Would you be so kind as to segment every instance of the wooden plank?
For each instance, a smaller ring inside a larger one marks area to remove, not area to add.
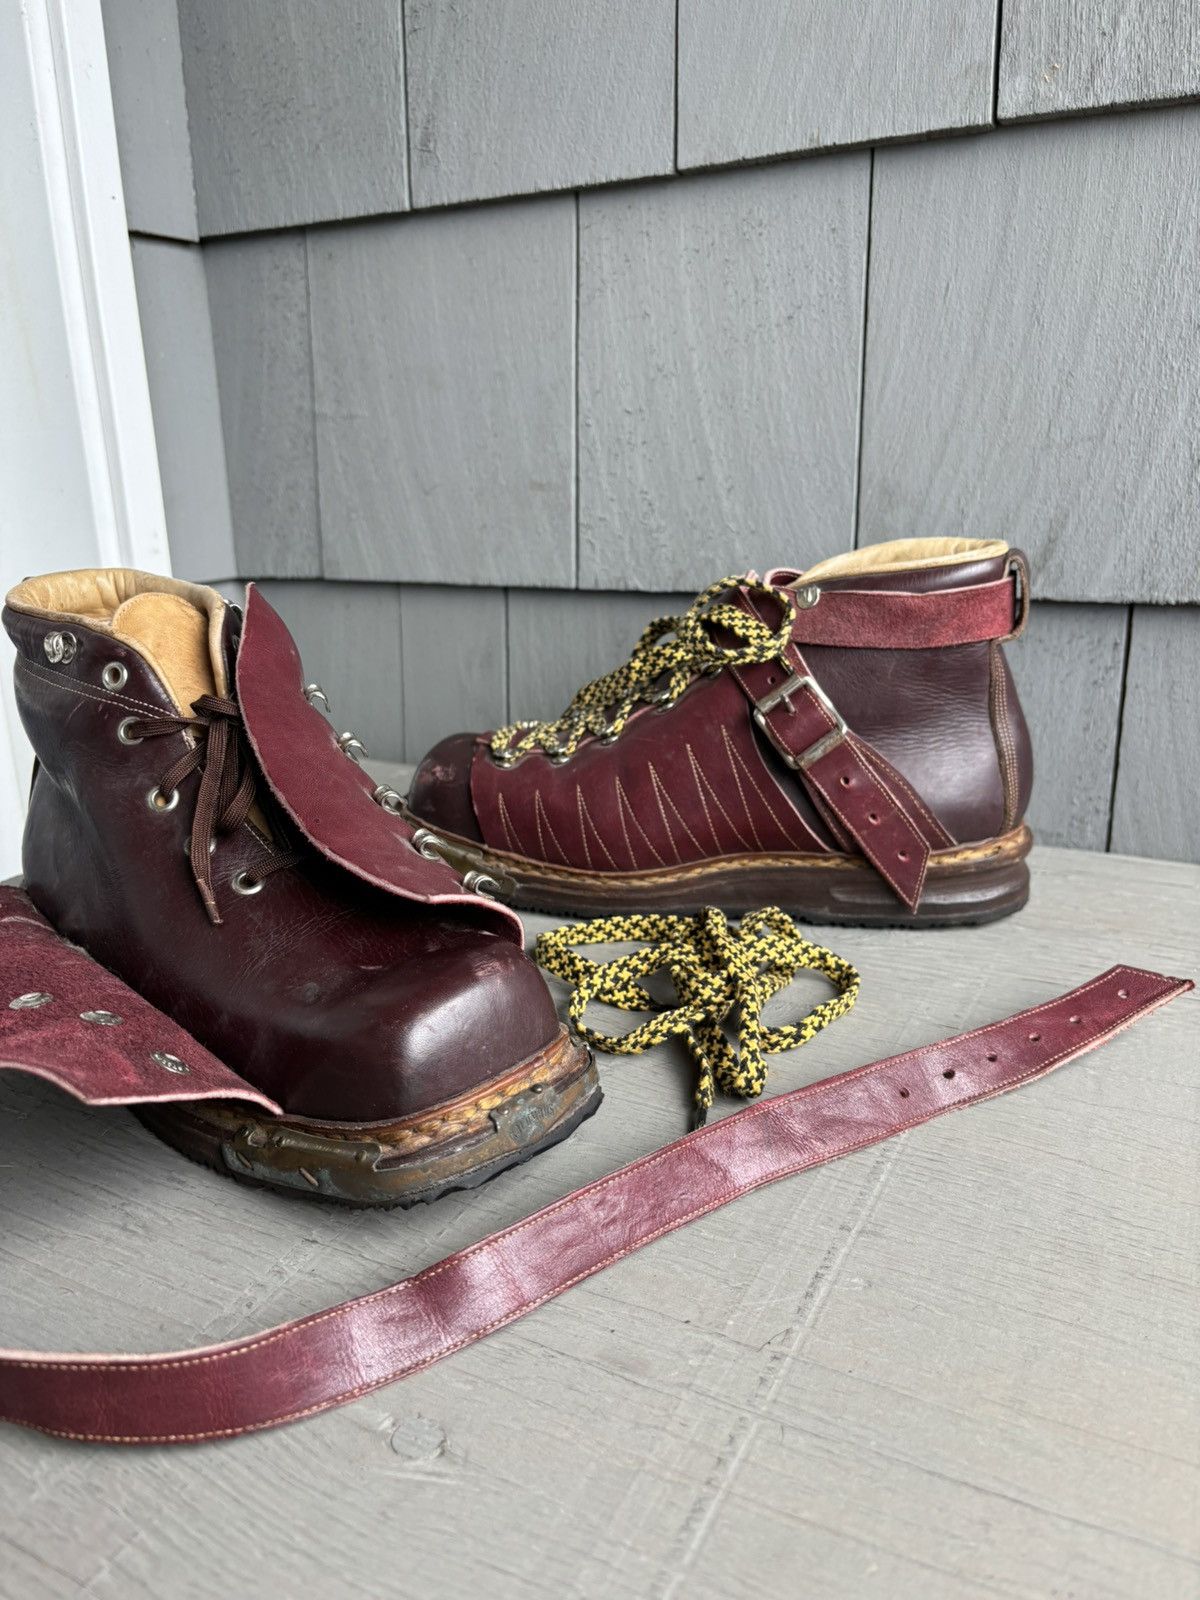
[[[571,585],[574,580],[573,451],[575,203],[568,197],[314,233],[309,242],[322,541],[327,576],[473,584]]]
[[[1035,781],[1028,819],[1039,843],[1103,851],[1107,846],[1125,659],[1128,607],[1034,603],[1027,634],[1006,649],[1033,741]]]
[[[297,233],[209,244],[204,254],[239,573],[255,576],[312,577],[321,573],[317,503],[315,430],[305,237]]]
[[[507,721],[506,595],[497,590],[405,585],[401,591],[404,708],[407,758],[416,762],[442,737],[457,732],[491,729]]]
[[[1195,1486],[1200,1465],[1194,1058],[1200,1001],[1190,996],[1041,1083],[742,1200],[581,1285],[513,1327],[404,1383],[302,1425],[208,1450],[85,1450],[0,1427],[0,1593],[10,1600],[53,1600],[82,1591],[99,1600],[215,1600],[245,1586],[246,1570],[270,1571],[273,1592],[518,1597],[617,1595],[792,1600],[799,1590],[835,1600],[975,1600],[1071,1593],[1092,1600],[1194,1600],[1198,1578]],[[598,1115],[559,1147],[487,1186],[402,1215],[347,1212],[245,1189],[181,1161],[122,1112],[90,1112],[35,1081],[0,1083],[4,1138],[0,1171],[6,1343],[59,1348],[156,1349],[243,1335],[417,1269],[674,1137],[684,1126],[690,1067],[675,1048],[637,1059],[599,1058],[607,1098]],[[1200,868],[1048,849],[1035,856],[1036,895],[1019,917],[945,941],[898,931],[841,930],[833,941],[866,975],[857,1008],[802,1051],[772,1058],[771,1093],[1030,1005],[1122,958],[1185,973],[1200,968]],[[773,1001],[771,1016],[795,1015],[796,990]]]
[[[512,718],[551,718],[562,712],[578,688],[625,661],[648,623],[659,615],[678,614],[691,602],[692,595],[512,590],[508,602],[508,666],[510,707]]]
[[[833,0],[757,0],[731,6],[721,0],[679,0],[679,167],[684,168],[991,125],[997,0],[857,0],[850,5]]]
[[[1200,799],[1200,746],[1195,733],[1200,724],[1200,608],[1134,608],[1113,818],[1111,849],[1137,855],[1163,856],[1193,862],[1200,861],[1200,827],[1196,819]]]
[[[1104,601],[1200,599],[1200,542],[1196,541],[1194,440],[1200,428],[1200,327],[1191,286],[1177,264],[1200,253],[1200,191],[1192,180],[1200,154],[1200,109],[1002,131],[985,139],[881,150],[876,157],[863,431],[860,542],[901,534],[1002,534],[1030,551],[1043,598]]]
[[[291,629],[302,657],[306,681],[317,680],[325,690],[330,704],[330,718],[339,731],[354,730],[374,757],[396,760],[404,751],[404,711],[402,681],[400,592],[395,586],[347,583],[266,581],[259,587]]]
[[[174,575],[208,582],[234,575],[236,566],[209,309],[200,247],[135,237],[132,241],[132,257]]]
[[[310,0],[180,0],[179,16],[201,235],[248,231],[404,210],[408,204],[403,49],[400,6],[393,0],[345,0],[339,5],[312,4]]]
[[[1174,0],[1140,0],[1136,6],[1117,0],[1010,0],[1002,9],[998,115],[1007,119],[1055,115],[1094,108],[1179,100],[1200,95],[1200,18],[1194,6],[1177,4]]]
[[[698,589],[728,573],[787,562],[803,565],[852,543],[870,157],[850,156],[582,196],[580,203],[579,373],[580,585],[589,588]]]
[[[127,220],[130,230],[190,241],[198,239],[196,206],[176,0],[102,0],[102,15]]]
[[[568,8],[542,0],[407,0],[405,11],[408,89],[410,104],[413,204],[421,206],[587,185],[672,172],[674,165],[675,0],[577,0]]]

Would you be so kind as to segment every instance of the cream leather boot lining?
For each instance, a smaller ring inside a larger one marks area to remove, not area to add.
[[[892,570],[908,570],[949,566],[964,560],[987,560],[1006,555],[1008,547],[1005,541],[939,537],[935,538],[893,540],[870,545],[826,559],[806,571],[795,582],[802,584],[816,584],[833,579]]]
[[[6,601],[12,609],[64,623],[74,621],[119,639],[142,656],[171,694],[181,712],[188,715],[193,701],[203,693],[228,693],[220,642],[226,601],[212,588],[126,569],[85,569],[24,580],[9,593]]]

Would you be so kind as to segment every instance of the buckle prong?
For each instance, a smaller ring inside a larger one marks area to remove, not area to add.
[[[791,698],[802,689],[807,689],[832,719],[835,726],[797,756],[780,747],[776,739],[772,740],[786,764],[793,769],[805,769],[842,743],[848,732],[847,724],[818,682],[810,675],[793,672],[779,685],[755,704],[752,713],[755,723],[771,738],[771,730],[766,718],[781,704],[786,705],[789,714],[795,714]]]

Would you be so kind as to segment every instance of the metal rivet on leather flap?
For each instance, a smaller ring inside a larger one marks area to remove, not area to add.
[[[801,588],[795,592],[795,600],[798,607],[802,609],[809,609],[818,604],[822,592],[818,586],[809,585]]]
[[[169,1052],[161,1051],[151,1051],[151,1058],[157,1065],[174,1074],[188,1074],[191,1069],[181,1058]]]
[[[74,635],[68,631],[55,631],[46,634],[43,643],[46,659],[53,664],[68,664],[74,659],[77,649],[77,642]]]
[[[14,1010],[31,1009],[39,1007],[51,1002],[54,998],[50,993],[33,991],[18,996],[9,1001],[9,1008]]]
[[[123,1019],[119,1016],[106,1010],[91,1010],[80,1013],[80,1019],[91,1024],[110,1027],[120,1025]]]

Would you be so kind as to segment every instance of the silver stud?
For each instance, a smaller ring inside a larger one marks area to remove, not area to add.
[[[190,857],[191,852],[191,836],[189,835],[184,844],[184,855]],[[214,837],[209,839],[209,844],[208,848],[210,856],[214,854],[216,849],[216,838]]]
[[[131,717],[125,717],[117,726],[117,736],[120,742],[126,745],[137,745],[144,741],[140,736],[133,736],[129,731],[138,719]]]
[[[309,704],[315,706],[317,701],[321,702],[323,710],[328,714],[331,710],[327,695],[319,683],[313,682],[304,686],[303,693]]]
[[[249,873],[243,870],[236,873],[230,881],[230,886],[235,893],[244,896],[252,896],[260,892],[263,886],[262,880],[255,878]]]
[[[103,669],[101,675],[103,685],[110,690],[118,691],[124,687],[128,678],[128,672],[125,666],[118,662],[109,662]]]
[[[178,803],[179,797],[178,790],[172,789],[168,795],[163,795],[160,786],[156,786],[147,793],[146,801],[149,808],[157,814],[164,814],[173,810]]]
[[[52,631],[45,636],[43,643],[46,657],[53,664],[68,664],[74,659],[77,649],[77,642],[74,635],[68,631]]]
[[[795,591],[796,604],[803,609],[809,609],[815,606],[820,599],[821,591],[818,586],[809,585]]]
[[[404,798],[396,791],[386,784],[379,784],[374,790],[371,798],[385,810],[392,814],[399,814]]]
[[[356,734],[348,730],[340,735],[336,742],[341,751],[355,761],[359,762],[368,755],[366,748]]]
[[[91,1024],[109,1027],[121,1025],[123,1019],[118,1015],[105,1010],[91,1010],[80,1013],[80,1019]]]
[[[171,1053],[163,1051],[153,1051],[149,1053],[151,1058],[157,1065],[174,1074],[188,1074],[191,1069],[182,1059]]]
[[[470,892],[493,899],[500,894],[500,885],[494,878],[480,871],[474,870],[467,873],[463,879],[463,887]]]
[[[32,991],[13,998],[9,1003],[9,1008],[14,1010],[33,1009],[44,1005],[53,1001],[53,996],[47,992]]]

